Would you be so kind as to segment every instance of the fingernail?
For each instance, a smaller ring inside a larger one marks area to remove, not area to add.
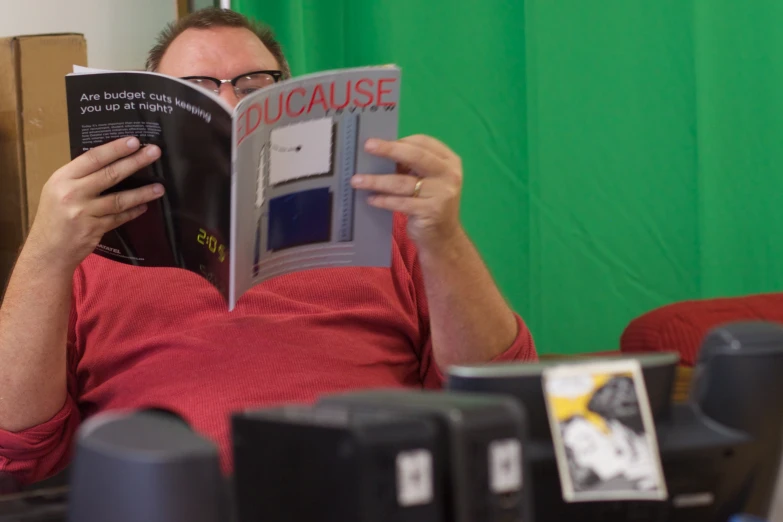
[[[364,183],[365,179],[360,175],[354,175],[351,180],[352,185],[355,186],[360,186]]]
[[[164,188],[163,186],[159,184],[155,184],[152,188],[153,193],[157,194],[159,195],[164,193]]]
[[[368,151],[374,151],[378,148],[379,144],[380,143],[376,140],[374,139],[370,139],[366,141],[365,145],[365,149]]]
[[[148,209],[148,205],[146,204],[141,204],[139,208],[140,212],[143,213],[147,211]]]
[[[159,156],[160,152],[160,148],[154,145],[150,145],[149,147],[148,145],[146,152],[147,156],[151,158],[155,158]]]
[[[129,139],[128,139],[126,143],[128,147],[128,148],[133,149],[137,148],[139,145],[139,141],[137,138],[133,137]]]

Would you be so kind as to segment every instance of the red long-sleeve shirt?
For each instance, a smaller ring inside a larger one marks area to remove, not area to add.
[[[311,402],[322,394],[366,387],[441,387],[442,377],[433,360],[429,331],[429,321],[421,271],[402,219],[395,220],[392,268],[340,268],[305,271],[269,280],[246,292],[232,313],[214,288],[198,275],[178,269],[132,267],[92,255],[75,272],[73,301],[68,340],[68,398],[62,409],[49,422],[15,433],[0,430],[0,471],[11,473],[22,483],[34,482],[61,470],[70,460],[73,438],[81,420],[100,411],[160,407],[173,411],[219,445],[225,469],[230,469],[229,415],[232,411],[291,402]],[[519,317],[519,332],[515,343],[496,360],[533,360],[536,356],[531,334]]]

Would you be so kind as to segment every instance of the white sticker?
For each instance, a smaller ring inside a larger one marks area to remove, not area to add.
[[[518,491],[522,488],[523,481],[522,474],[522,450],[520,441],[517,439],[504,439],[491,442],[489,446],[489,468],[490,488],[491,492],[500,494]]]
[[[270,133],[270,170],[269,183],[274,186],[280,183],[291,181],[305,177],[330,174],[332,170],[332,134],[333,120],[329,118],[321,118],[276,128]]]
[[[396,460],[397,482],[397,498],[399,505],[406,507],[431,503],[433,499],[433,482],[432,455],[428,450],[420,449],[398,453]]]

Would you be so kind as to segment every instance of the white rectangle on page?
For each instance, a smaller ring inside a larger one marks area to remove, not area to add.
[[[270,132],[270,185],[275,185],[305,177],[329,174],[332,169],[332,132],[333,122],[331,118],[320,118],[277,128]]]

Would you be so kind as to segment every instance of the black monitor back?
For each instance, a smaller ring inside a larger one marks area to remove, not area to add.
[[[527,408],[532,438],[528,443],[527,462],[532,471],[536,521],[561,520],[646,521],[721,522],[740,512],[763,516],[767,513],[780,459],[781,436],[783,432],[783,328],[767,323],[740,323],[716,329],[706,336],[692,382],[693,395],[687,404],[671,405],[671,396],[677,355],[663,354],[631,357],[640,360],[656,424],[663,466],[670,498],[665,502],[603,502],[566,504],[562,497],[544,400],[541,376],[545,367],[563,362],[532,364],[517,363],[451,368],[446,386],[453,390],[513,395]]]
[[[451,368],[448,373],[447,385],[449,389],[467,392],[508,394],[523,401],[528,421],[529,436],[534,440],[551,442],[551,436],[543,392],[541,376],[545,368],[573,362],[568,360],[554,360],[535,364],[514,362],[472,366],[456,366]],[[676,353],[661,353],[659,354],[646,354],[634,358],[640,361],[653,415],[656,422],[668,418],[671,414],[671,397],[674,384],[676,368],[679,358]],[[622,356],[600,357],[601,361],[611,361],[629,358]]]

